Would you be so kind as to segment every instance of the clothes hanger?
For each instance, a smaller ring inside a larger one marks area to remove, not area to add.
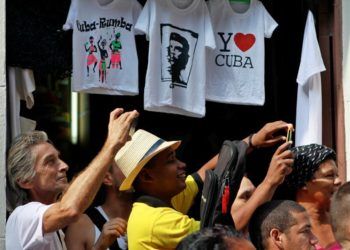
[[[110,3],[114,1],[112,0],[98,0],[99,4],[103,6],[110,4]]]

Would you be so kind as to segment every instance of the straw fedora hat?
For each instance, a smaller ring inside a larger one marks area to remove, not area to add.
[[[126,178],[124,180],[121,185],[119,189],[123,191],[128,190],[132,188],[132,184],[136,177],[142,169],[146,163],[156,155],[166,149],[170,147],[175,150],[179,147],[181,141],[165,141],[158,137],[142,129],[136,131],[132,137],[132,140],[128,141],[119,151],[115,157],[115,162],[122,172]]]

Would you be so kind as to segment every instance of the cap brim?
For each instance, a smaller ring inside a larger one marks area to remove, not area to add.
[[[146,163],[159,153],[170,147],[174,150],[175,150],[180,146],[181,142],[182,141],[171,141],[167,142],[168,141],[164,142],[153,152],[140,161],[137,165],[132,171],[124,180],[120,186],[119,189],[121,191],[125,191],[131,189],[132,187],[133,182]]]

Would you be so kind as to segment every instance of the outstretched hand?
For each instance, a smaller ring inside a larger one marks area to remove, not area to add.
[[[259,131],[252,136],[251,140],[251,144],[255,147],[269,147],[286,140],[286,136],[284,135],[276,135],[276,132],[283,130],[287,133],[288,128],[292,128],[293,130],[293,125],[289,123],[287,123],[283,121],[276,121],[274,122],[268,123],[263,126]]]

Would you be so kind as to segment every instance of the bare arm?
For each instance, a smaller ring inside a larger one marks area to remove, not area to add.
[[[78,221],[74,223],[70,224],[65,232],[65,242],[68,250],[89,250],[93,247],[95,239],[95,235],[94,224],[86,214],[84,214],[80,216]]]
[[[205,171],[209,169],[214,169],[216,166],[218,159],[218,154],[216,155],[210,160],[200,168],[197,172],[200,177],[201,177],[202,181],[206,180],[205,179]]]
[[[105,144],[99,153],[82,173],[78,175],[63,195],[61,201],[55,203],[45,211],[43,222],[43,232],[45,233],[52,232],[64,227],[77,220],[79,216],[85,211],[92,202],[100,186],[107,171],[112,163],[113,159],[118,151],[129,139],[129,131],[131,123],[138,115],[137,111],[123,113],[123,109],[116,109],[110,113],[110,119],[108,127],[108,135]]]
[[[283,121],[276,121],[274,122],[268,123],[256,133],[252,135],[251,142],[252,146],[254,146],[248,148],[247,153],[251,152],[254,149],[253,147],[268,147],[272,146],[284,140],[285,140],[285,136],[275,136],[274,133],[280,130],[286,130],[287,132],[288,127],[290,127],[293,125],[287,123]],[[214,169],[216,166],[218,159],[218,154],[217,154],[197,171],[197,172],[203,181],[205,180],[205,171],[209,169]],[[248,146],[249,144],[249,136],[245,138],[243,140]]]
[[[292,170],[290,166],[292,165],[294,160],[293,155],[291,151],[287,149],[291,142],[284,142],[276,151],[273,156],[267,173],[265,178],[261,184],[257,188],[247,202],[236,211],[231,210],[231,214],[234,221],[237,230],[242,230],[248,223],[252,215],[258,206],[270,200],[275,192],[276,188],[284,181],[285,176],[289,174]]]

